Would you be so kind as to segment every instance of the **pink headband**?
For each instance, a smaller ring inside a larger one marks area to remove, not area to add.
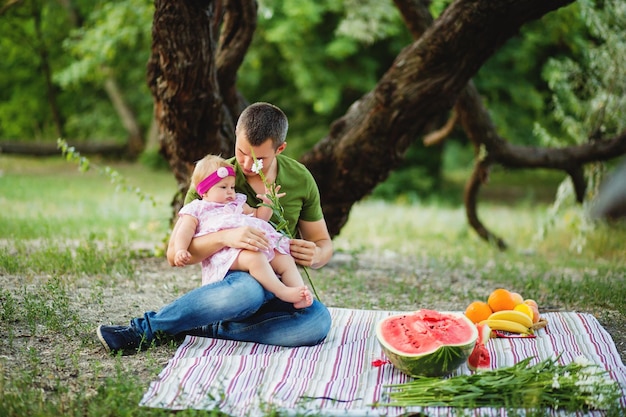
[[[208,190],[223,179],[229,176],[235,176],[235,171],[230,165],[225,167],[221,167],[204,179],[197,185],[196,190],[200,196],[204,195]]]

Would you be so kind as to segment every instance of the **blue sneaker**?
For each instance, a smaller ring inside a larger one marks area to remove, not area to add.
[[[104,348],[110,353],[134,354],[149,347],[150,343],[132,326],[114,326],[100,325],[97,329],[97,335]]]

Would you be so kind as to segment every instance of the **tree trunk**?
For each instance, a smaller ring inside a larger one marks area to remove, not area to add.
[[[256,25],[256,3],[252,1],[207,0],[201,1],[176,1],[156,0],[152,34],[152,53],[148,66],[148,84],[154,97],[155,118],[159,128],[158,134],[162,152],[172,168],[179,187],[179,192],[172,203],[175,213],[181,206],[188,186],[193,163],[209,153],[220,154],[225,157],[233,154],[235,122],[245,104],[237,92],[235,86],[236,74],[246,52]]]
[[[57,136],[64,137],[64,119],[57,101],[57,89],[52,80],[52,71],[45,37],[43,33],[41,17],[42,10],[36,6],[31,9],[33,18],[36,40],[36,49],[40,59],[41,70],[44,76],[46,88],[46,96],[51,113]]]

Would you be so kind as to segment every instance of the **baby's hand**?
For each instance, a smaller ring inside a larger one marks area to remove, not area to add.
[[[174,262],[175,266],[186,266],[191,259],[191,256],[190,252],[184,249],[183,249],[176,251]]]
[[[266,187],[265,190],[265,194],[257,194],[256,197],[260,199],[263,203],[271,206],[272,202],[269,196],[271,195],[271,190]],[[276,197],[279,199],[285,196],[287,194],[285,193],[278,193],[281,187],[282,186],[278,185],[275,188],[274,192],[276,193]]]

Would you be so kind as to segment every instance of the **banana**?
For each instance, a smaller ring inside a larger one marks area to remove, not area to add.
[[[532,330],[529,328],[518,322],[508,320],[498,319],[490,319],[483,320],[480,324],[486,324],[493,330],[499,330],[504,331],[521,334],[531,334]]]
[[[524,327],[529,328],[533,326],[533,322],[531,318],[523,312],[512,310],[502,310],[493,313],[489,316],[487,320],[506,320],[516,322],[523,325]]]

